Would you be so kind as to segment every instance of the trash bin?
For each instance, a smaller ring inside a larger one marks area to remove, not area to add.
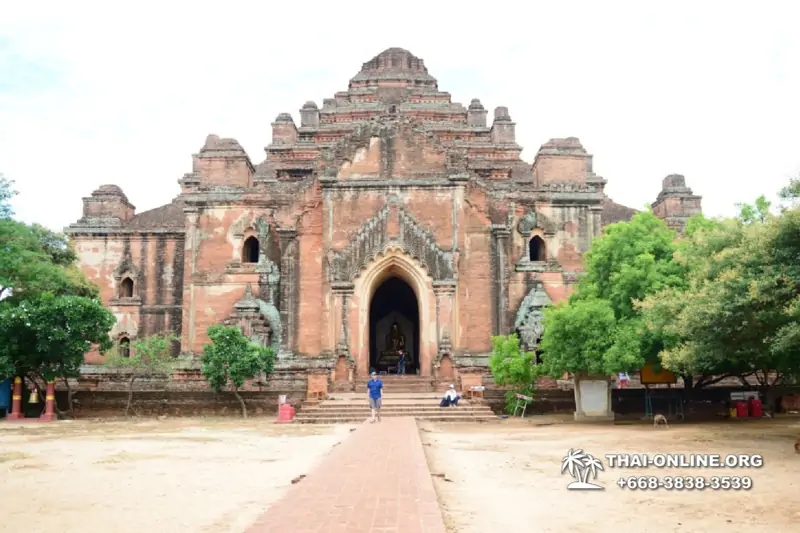
[[[760,399],[756,398],[752,398],[749,402],[749,413],[750,417],[759,418],[763,417],[763,405]]]

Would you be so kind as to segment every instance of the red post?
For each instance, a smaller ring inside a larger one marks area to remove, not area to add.
[[[7,420],[18,420],[24,418],[22,410],[22,381],[20,377],[15,377],[12,392],[12,407],[11,412],[7,415]]]
[[[40,421],[45,422],[55,421],[57,417],[54,410],[55,396],[55,382],[50,380],[47,384],[46,393],[46,400],[45,411],[40,417]]]

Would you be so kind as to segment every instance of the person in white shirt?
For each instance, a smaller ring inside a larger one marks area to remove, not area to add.
[[[449,388],[442,400],[439,407],[450,407],[457,406],[460,399],[460,397],[455,390],[454,385],[450,384]]]

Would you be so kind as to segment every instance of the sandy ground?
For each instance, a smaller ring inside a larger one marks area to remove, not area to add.
[[[656,430],[650,425],[578,425],[536,416],[536,421],[512,420],[482,425],[421,424],[421,434],[450,533],[518,531],[588,533],[774,533],[800,530],[800,457],[794,453],[793,443],[800,434],[800,422],[789,419],[718,424],[673,424],[669,430]],[[677,453],[762,454],[765,465],[759,469],[610,469],[604,454],[631,453]],[[632,475],[687,476],[739,475],[751,477],[755,486],[749,491],[633,491],[617,487],[615,480]],[[571,491],[566,488],[572,478],[560,472],[562,460],[570,448],[579,448],[602,459],[605,469],[596,480],[607,488],[602,491]]]
[[[0,422],[0,532],[75,533],[113,532],[120,533],[151,531],[162,533],[241,533],[291,485],[292,479],[309,471],[332,447],[349,433],[349,426],[283,426],[264,419],[238,420],[167,419],[141,422],[101,422],[79,421],[50,424],[27,424],[22,427]]]

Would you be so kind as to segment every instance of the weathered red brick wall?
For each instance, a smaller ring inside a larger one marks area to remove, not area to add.
[[[184,293],[183,319],[186,325],[183,340],[183,350],[198,353],[202,351],[202,346],[208,342],[207,330],[209,326],[223,322],[233,311],[233,306],[244,294],[248,283],[257,286],[258,278],[254,264],[243,263],[242,252],[246,238],[257,236],[253,226],[259,217],[275,225],[270,213],[263,210],[241,207],[206,207],[199,211],[195,218],[191,216],[187,218],[187,243],[184,261],[184,271],[187,282]],[[270,231],[265,242],[260,242],[259,247],[265,247],[268,257],[280,264],[279,244],[274,231]]]
[[[298,226],[299,267],[299,276],[297,288],[299,298],[298,303],[298,334],[295,346],[298,354],[318,355],[321,350],[332,347],[329,330],[326,326],[329,322],[331,304],[328,293],[328,284],[324,270],[323,227],[323,213],[321,207],[305,212]]]
[[[460,219],[459,236],[460,240],[459,277],[457,296],[457,329],[454,341],[454,349],[476,353],[482,353],[490,350],[493,321],[492,316],[493,297],[492,256],[490,221],[479,197],[474,204],[470,204],[471,196],[464,203]]]
[[[124,235],[103,237],[76,235],[72,240],[82,270],[90,281],[98,285],[102,301],[115,315],[117,322],[111,333],[113,338],[118,339],[123,336],[133,339],[159,333],[173,332],[181,336],[181,307],[183,294],[183,239],[176,236],[143,233],[135,236]],[[125,297],[120,288],[121,281],[129,277],[134,281],[132,298]],[[88,364],[102,363],[103,358],[98,353],[89,353],[86,358]]]

